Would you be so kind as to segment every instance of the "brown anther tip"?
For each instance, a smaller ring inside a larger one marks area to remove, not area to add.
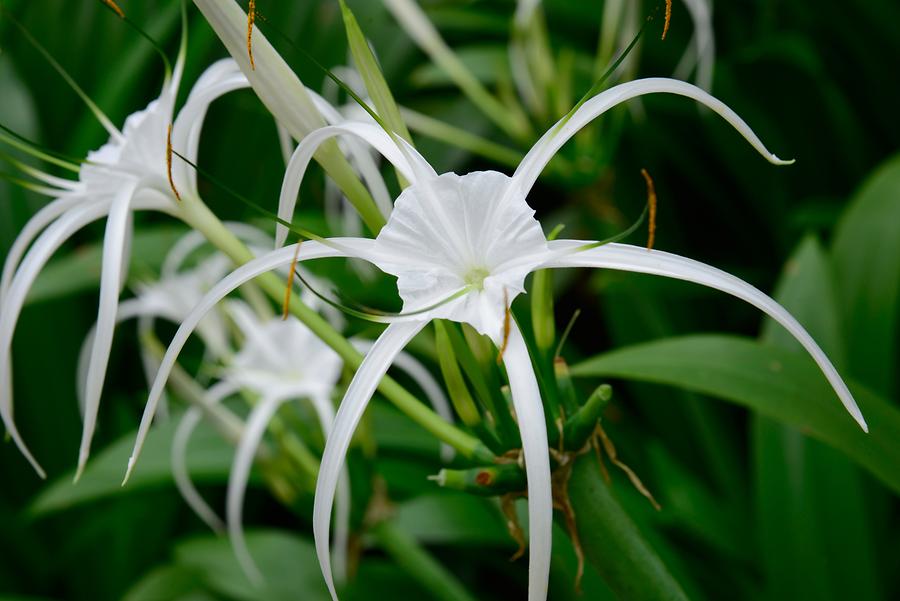
[[[282,310],[282,319],[283,321],[287,320],[290,312],[289,307],[291,297],[293,280],[296,273],[296,269],[298,261],[300,246],[302,244],[298,241],[292,261],[290,265],[286,286]]]
[[[118,6],[114,0],[101,0],[104,4],[114,11],[120,18],[124,19],[125,15],[121,8]]]
[[[172,124],[170,123],[167,130],[166,151],[166,162],[168,182],[173,193],[177,201],[182,201],[181,196],[175,185],[172,170],[172,160],[173,152],[171,140],[172,132]]]
[[[255,71],[255,63],[252,50],[252,36],[254,24],[256,16],[256,4],[255,0],[249,0],[248,7],[247,30],[247,35],[246,39],[247,43],[247,48],[251,69]]]
[[[648,234],[647,249],[652,250],[655,242],[657,207],[657,197],[653,180],[647,170],[642,168],[641,173],[646,183],[647,190],[648,210]]]
[[[663,31],[661,36],[661,40],[665,40],[670,25],[672,10],[672,0],[665,0],[665,9],[664,26]]]
[[[503,340],[497,356],[497,363],[499,366],[502,362],[505,351],[507,347],[511,328],[511,307],[508,301],[508,294],[506,289],[504,287],[504,304],[506,308],[505,311],[503,325]]]

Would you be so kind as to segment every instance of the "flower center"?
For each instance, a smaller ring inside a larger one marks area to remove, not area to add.
[[[482,291],[484,286],[484,280],[491,274],[485,267],[476,267],[469,270],[463,278],[466,285],[473,287],[476,291]]]

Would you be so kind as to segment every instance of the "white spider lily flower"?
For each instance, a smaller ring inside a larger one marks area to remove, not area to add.
[[[295,194],[291,193],[303,173],[313,147],[338,134],[362,137],[383,154],[411,182],[395,203],[394,211],[376,239],[334,238],[282,248],[239,267],[212,289],[176,332],[152,388],[129,466],[131,470],[139,453],[169,373],[178,354],[200,319],[234,288],[260,274],[290,263],[296,254],[299,261],[341,256],[365,259],[397,277],[403,309],[374,344],[357,371],[341,403],[324,452],[317,482],[313,521],[317,553],[329,590],[336,600],[329,551],[329,528],[335,492],[351,437],[377,385],[404,346],[433,318],[446,318],[467,323],[491,337],[502,350],[521,434],[528,487],[529,539],[529,600],[543,600],[547,593],[552,527],[551,475],[542,403],[528,352],[516,322],[509,318],[509,304],[523,289],[525,276],[536,269],[571,267],[606,268],[659,275],[698,283],[727,293],[753,304],[792,333],[817,363],[851,415],[864,430],[867,426],[850,392],[826,356],[797,321],[769,297],[747,283],[710,266],[668,253],[622,244],[605,244],[575,240],[548,242],[525,199],[539,175],[559,149],[582,128],[609,109],[632,98],[651,93],[669,93],[694,99],[729,122],[761,155],[774,164],[787,164],[767,150],[745,122],[723,103],[692,84],[664,78],[651,78],[617,85],[588,100],[546,132],[524,158],[512,177],[496,172],[438,175],[413,148],[366,123],[326,127],[309,135],[298,146],[287,169],[279,215],[291,217]],[[284,239],[284,230],[278,236],[279,245]]]
[[[335,414],[331,399],[340,375],[342,362],[338,355],[295,318],[262,320],[243,302],[232,301],[228,311],[245,338],[241,349],[229,360],[221,381],[207,391],[206,402],[213,407],[237,391],[246,391],[259,398],[238,438],[238,446],[229,479],[227,498],[227,529],[241,566],[252,580],[259,581],[261,576],[245,544],[242,523],[242,506],[251,466],[269,422],[281,404],[294,399],[309,399],[326,437],[331,430]],[[202,498],[192,483],[186,465],[187,444],[205,409],[192,407],[185,414],[178,426],[171,451],[173,474],[177,487],[190,507],[215,531],[224,531],[224,523]],[[349,477],[343,472],[337,487],[336,518],[333,556],[339,581],[345,572],[349,531]],[[439,385],[424,366],[410,355],[403,353],[397,357],[397,366],[408,374],[424,392],[440,415],[452,422],[452,414],[449,402]],[[353,343],[357,349],[371,348],[372,342],[356,338]],[[445,459],[452,459],[452,448],[449,457],[446,449],[442,452]]]

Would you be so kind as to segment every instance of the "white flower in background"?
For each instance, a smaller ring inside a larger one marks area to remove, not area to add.
[[[816,361],[851,415],[865,429],[865,422],[850,392],[826,356],[799,323],[776,302],[746,282],[710,266],[672,254],[624,244],[605,244],[576,240],[547,241],[526,200],[534,182],[558,150],[582,128],[609,109],[628,100],[650,93],[668,93],[692,98],[727,120],[772,164],[786,164],[768,151],[743,120],[721,102],[695,86],[672,79],[652,78],[617,85],[588,100],[544,134],[524,158],[512,177],[494,171],[438,175],[412,147],[367,123],[351,123],[326,127],[309,134],[298,146],[287,169],[279,209],[281,218],[292,216],[298,185],[316,145],[336,136],[354,136],[366,140],[389,160],[410,185],[399,197],[388,222],[375,239],[334,238],[281,248],[237,269],[213,288],[176,332],[150,394],[129,469],[134,465],[172,365],[199,320],[234,288],[264,272],[290,263],[296,254],[300,261],[331,257],[359,257],[396,276],[404,312],[394,319],[368,352],[342,400],[321,461],[313,519],[317,550],[325,579],[335,599],[329,548],[329,528],[335,492],[351,437],[377,385],[404,346],[433,319],[444,318],[470,324],[501,347],[521,433],[528,486],[530,555],[529,566],[529,600],[546,599],[550,558],[552,517],[551,477],[542,402],[528,352],[508,306],[523,289],[527,274],[537,269],[575,267],[606,268],[659,275],[698,283],[727,293],[751,303],[790,331]],[[285,240],[287,230],[280,226],[276,236],[279,245]]]
[[[222,380],[206,391],[207,405],[214,405],[241,390],[257,398],[241,434],[229,478],[226,507],[227,529],[240,564],[251,579],[259,581],[261,576],[246,546],[242,523],[242,506],[252,464],[269,423],[281,405],[291,400],[304,399],[311,403],[323,432],[327,438],[334,422],[335,412],[332,400],[343,364],[337,354],[294,317],[261,319],[242,301],[230,301],[227,311],[243,335],[243,342],[239,350],[227,361]],[[186,460],[188,439],[202,417],[204,408],[192,407],[185,414],[177,429],[172,449],[173,472],[176,484],[185,500],[210,527],[217,531],[224,530],[223,522],[202,498],[190,480]],[[345,575],[350,512],[350,499],[349,478],[343,469],[336,488],[336,525],[333,542],[333,559],[338,580]],[[395,361],[420,387],[439,414],[452,422],[450,405],[441,388],[425,367],[410,355],[403,353]],[[372,342],[354,339],[353,344],[359,349],[371,348]],[[442,452],[444,459],[449,458],[446,446]]]

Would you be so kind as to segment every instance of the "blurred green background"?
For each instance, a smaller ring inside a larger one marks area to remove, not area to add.
[[[890,0],[798,2],[716,2],[713,13],[717,52],[713,93],[737,111],[777,155],[798,159],[790,168],[767,165],[727,124],[682,98],[646,97],[640,113],[622,111],[620,136],[598,138],[586,154],[598,158],[576,178],[545,178],[529,198],[545,227],[566,222],[568,237],[600,238],[619,230],[638,214],[644,201],[643,166],[653,175],[660,200],[656,247],[716,265],[777,296],[806,325],[844,373],[897,410],[898,302],[900,295],[900,42],[900,5]],[[896,478],[876,478],[841,453],[788,426],[715,399],[698,374],[686,369],[675,376],[633,376],[679,387],[614,380],[617,396],[606,418],[621,453],[664,505],[658,515],[622,482],[617,482],[621,500],[692,597],[711,599],[895,599],[900,597],[900,516]],[[37,479],[11,443],[0,447],[0,599],[325,599],[304,512],[281,507],[261,485],[249,493],[245,523],[261,530],[250,540],[271,581],[263,593],[243,582],[226,541],[213,539],[182,502],[167,477],[165,445],[155,446],[144,478],[123,491],[112,485],[124,464],[111,458],[76,488],[69,484],[81,428],[75,397],[75,364],[81,340],[95,317],[99,223],[81,234],[41,280],[17,330],[14,352],[16,419],[27,441],[49,472],[48,483]],[[558,280],[557,320],[562,327],[576,308],[583,311],[566,354],[570,361],[639,343],[701,332],[740,334],[793,350],[782,331],[763,323],[757,311],[724,295],[682,283],[628,274],[579,271]],[[514,547],[496,514],[478,500],[437,493],[423,476],[437,470],[435,447],[413,426],[385,409],[380,416],[388,431],[377,466],[399,504],[402,530],[420,541],[480,599],[524,598],[526,565],[506,562]],[[88,0],[5,1],[3,5],[37,37],[116,123],[157,96],[164,69],[152,48],[99,2]],[[105,134],[72,91],[9,23],[0,18],[0,122],[50,148],[78,157],[104,143]],[[283,170],[271,118],[249,91],[216,102],[204,131],[200,162],[266,207],[274,207]],[[398,102],[509,145],[432,66],[377,2],[352,2],[361,26],[372,41]],[[514,3],[505,1],[427,2],[428,12],[452,46],[484,67],[504,54]],[[261,15],[328,67],[347,63],[346,42],[336,0],[257,1]],[[95,446],[96,452],[135,430],[146,392],[133,331],[123,327],[116,340]],[[602,2],[545,2],[551,44],[590,59],[595,49]],[[406,591],[427,599],[406,570],[376,548],[365,555],[347,600]],[[639,75],[669,76],[692,32],[688,14],[676,0],[669,39],[644,36]],[[180,34],[177,1],[121,0],[124,11],[174,56]],[[6,249],[43,199],[0,181],[0,249]],[[198,74],[225,50],[191,6],[188,68],[182,97]],[[208,435],[195,468],[209,498],[222,503],[230,453]],[[146,235],[136,272],[153,272],[179,227],[155,216],[137,221]],[[438,169],[506,168],[423,138],[418,146]],[[572,550],[558,534],[550,599],[578,598],[571,589]],[[273,38],[308,87],[320,89],[323,75],[302,56]],[[257,217],[209,186],[204,197],[223,219]],[[589,568],[584,599],[609,595]],[[746,406],[746,390],[716,395]],[[873,433],[882,426],[869,415]]]

